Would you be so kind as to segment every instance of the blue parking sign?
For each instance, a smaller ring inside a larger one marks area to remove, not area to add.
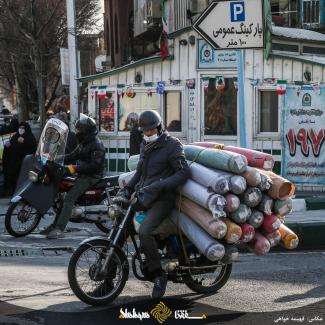
[[[245,21],[245,6],[244,1],[236,1],[230,3],[231,18],[231,22],[241,22]]]

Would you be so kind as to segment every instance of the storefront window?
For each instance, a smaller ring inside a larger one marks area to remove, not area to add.
[[[279,111],[278,96],[276,92],[274,91],[260,91],[260,115],[259,113],[260,119],[260,129],[259,127],[260,132],[278,132],[278,121]]]
[[[234,83],[233,78],[224,78],[210,78],[207,89],[204,91],[205,111],[205,135],[237,135],[237,92]]]
[[[99,103],[99,122],[100,120],[99,127],[100,131],[114,132],[114,125],[115,105],[114,100],[112,94],[113,93],[107,93],[106,97],[104,98],[100,98],[98,99]]]
[[[134,97],[130,97],[126,95],[119,97],[119,113],[118,118],[119,131],[128,131],[126,124],[126,120],[129,113],[134,112],[140,115],[142,111],[151,110],[156,110],[159,114],[160,102],[160,96],[155,93],[148,94],[143,92],[143,93],[138,92],[133,94]]]
[[[167,131],[172,132],[180,132],[182,131],[182,127],[181,123],[182,119],[181,110],[182,109],[181,104],[181,92],[167,92],[165,93],[164,102],[164,111],[165,123]]]

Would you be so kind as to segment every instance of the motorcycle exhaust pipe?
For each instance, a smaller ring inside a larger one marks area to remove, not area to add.
[[[72,213],[72,217],[76,217],[85,214],[107,214],[108,212],[108,206],[106,205],[95,205],[91,206],[78,206],[74,208],[73,209]]]

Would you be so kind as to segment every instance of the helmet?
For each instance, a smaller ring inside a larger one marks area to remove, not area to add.
[[[156,128],[162,125],[162,120],[159,114],[156,112],[152,110],[142,112],[139,119],[139,127],[141,131],[145,131]]]
[[[75,125],[76,135],[79,141],[83,141],[86,138],[97,134],[97,129],[95,120],[91,118],[86,115],[81,113],[80,116]]]

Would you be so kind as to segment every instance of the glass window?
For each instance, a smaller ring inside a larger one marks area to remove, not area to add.
[[[237,135],[237,92],[232,78],[223,78],[218,80],[210,77],[208,87],[204,92],[205,110],[205,135]]]
[[[164,103],[164,108],[165,124],[167,131],[172,132],[181,132],[182,130],[181,122],[182,120],[182,116],[181,112],[182,108],[181,101],[181,92],[174,92],[168,91],[170,92],[165,92]]]
[[[106,94],[105,98],[100,98],[98,99],[99,103],[99,127],[100,131],[114,132],[114,126],[115,106],[114,100],[111,92]]]
[[[260,129],[259,127],[260,132],[278,132],[278,119],[279,113],[278,94],[274,91],[261,91],[260,94]]]
[[[160,95],[153,93],[149,96],[147,93],[143,93],[137,92],[139,93],[134,93],[134,98],[129,97],[125,94],[123,97],[119,97],[119,112],[118,119],[119,131],[127,131],[126,122],[127,117],[129,113],[134,112],[138,114],[144,111],[149,110],[156,110],[159,114],[160,104]]]

